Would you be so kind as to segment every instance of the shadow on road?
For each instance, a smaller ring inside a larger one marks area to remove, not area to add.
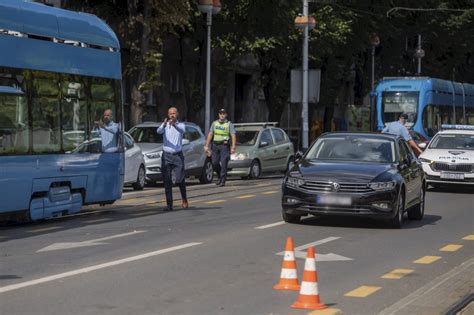
[[[433,187],[432,185],[429,185],[428,191],[430,192],[447,193],[451,193],[470,194],[474,194],[474,185],[470,186],[464,185],[442,185]]]
[[[308,225],[331,227],[346,228],[376,229],[391,229],[391,228],[387,221],[381,220],[377,220],[366,218],[342,217],[320,217],[310,216],[301,220],[301,224]],[[437,224],[435,223],[443,218],[437,215],[433,215],[425,214],[422,220],[409,220],[405,213],[404,219],[404,223],[401,229],[414,229],[422,227],[426,225],[430,225]]]

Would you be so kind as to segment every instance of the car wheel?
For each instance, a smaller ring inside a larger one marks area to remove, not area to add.
[[[260,177],[261,173],[261,168],[260,164],[257,160],[253,160],[251,164],[249,176],[250,179],[256,179]]]
[[[138,172],[136,181],[133,185],[133,189],[136,190],[143,190],[145,185],[146,179],[145,169],[143,165],[141,165]]]
[[[391,227],[396,228],[401,228],[403,223],[404,203],[404,198],[402,193],[401,192],[398,199],[397,208],[397,212],[394,218],[390,219],[390,221],[389,222]]]
[[[425,199],[425,189],[423,186],[421,190],[420,189],[419,203],[412,209],[408,211],[408,218],[414,220],[420,220],[422,219],[424,215]]]
[[[202,170],[199,180],[201,184],[207,184],[212,182],[214,174],[213,169],[212,162],[208,159],[206,159],[205,163]]]
[[[282,211],[282,217],[285,222],[289,223],[293,223],[295,224],[300,223],[301,215],[291,214],[287,213],[283,208]]]

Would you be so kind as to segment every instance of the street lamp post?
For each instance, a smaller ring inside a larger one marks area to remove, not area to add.
[[[206,14],[207,40],[206,70],[205,103],[205,131],[206,135],[209,131],[210,121],[210,96],[211,74],[211,33],[212,19],[212,15],[220,12],[221,8],[220,0],[199,0],[198,8],[201,12]]]
[[[380,44],[380,39],[378,35],[374,33],[370,35],[371,49],[371,93],[374,90],[375,86],[375,51],[376,47]],[[370,103],[370,131],[373,131],[375,126],[376,117],[375,116],[375,105],[374,103],[372,93],[371,94],[370,92],[370,99],[369,97]]]
[[[296,27],[303,30],[304,34],[303,45],[302,75],[302,123],[303,127],[302,134],[302,148],[307,149],[309,145],[308,136],[309,136],[308,119],[308,50],[309,30],[315,27],[316,22],[313,16],[308,16],[308,0],[303,0],[303,14],[296,17],[295,22]]]
[[[418,42],[417,47],[414,55],[416,59],[417,57],[417,75],[420,76],[421,74],[421,60],[425,55],[425,53],[421,46],[421,36],[422,35],[418,34]]]

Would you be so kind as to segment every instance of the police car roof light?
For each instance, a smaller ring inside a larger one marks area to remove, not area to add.
[[[474,125],[460,125],[446,124],[442,124],[441,127],[444,130],[450,129],[463,130],[474,130]]]

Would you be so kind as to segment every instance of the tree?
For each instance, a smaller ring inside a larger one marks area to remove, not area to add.
[[[189,28],[190,6],[189,0],[127,0],[83,1],[74,0],[66,2],[68,8],[81,9],[99,16],[105,20],[112,26],[119,38],[121,43],[123,70],[124,76],[129,77],[131,100],[131,121],[132,125],[140,123],[145,112],[146,101],[146,93],[151,91],[160,84],[159,77],[162,58],[161,49],[164,37],[170,34],[176,34],[177,30]]]

